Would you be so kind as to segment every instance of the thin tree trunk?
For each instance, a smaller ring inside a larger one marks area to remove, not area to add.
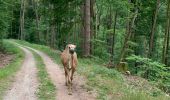
[[[24,40],[25,35],[24,34],[24,21],[25,9],[25,5],[26,1],[24,0],[22,0],[21,3],[20,17],[20,39],[23,40]]]
[[[54,37],[56,37],[55,26],[53,23],[51,26],[51,43],[50,43],[52,48],[55,48],[55,42],[56,38]]]
[[[36,32],[37,36],[36,34],[37,38],[37,42],[41,41],[40,40],[40,36],[39,25],[39,21],[38,8],[38,2],[34,0],[32,0],[35,13],[36,17]]]
[[[134,28],[134,23],[137,17],[138,11],[137,7],[135,10],[135,12],[131,20],[127,22],[126,36],[124,42],[121,52],[120,59],[119,63],[120,61],[121,63],[124,59],[125,54],[126,52],[125,53],[127,46],[128,48],[128,41],[129,41],[132,34],[132,28]]]
[[[22,29],[23,33],[23,39],[25,40],[24,28],[25,24],[24,26],[25,22],[25,6],[26,0],[24,0],[23,10],[22,23],[22,27],[23,31]]]
[[[83,55],[86,57],[90,56],[90,0],[85,0],[85,32],[84,30],[85,34],[84,32],[85,38],[85,49],[84,47],[85,51]]]
[[[112,49],[111,56],[112,54],[111,58],[112,64],[114,60],[114,52],[115,40],[116,27],[117,17],[117,11],[115,12],[114,21],[114,30],[112,36]]]
[[[22,36],[21,31],[22,26],[21,28],[22,22],[22,14],[23,4],[23,0],[21,0],[20,15],[20,21],[19,34],[18,39],[21,39],[21,34]]]
[[[112,18],[112,10],[111,3],[108,10],[110,10],[108,12],[109,14],[108,15],[107,28],[109,30],[113,29],[112,28],[112,21],[113,23]],[[106,37],[107,39],[107,48],[109,53],[111,54],[112,50],[111,49],[112,41],[112,37],[110,36],[114,33],[110,31],[107,35]]]
[[[167,46],[168,35],[170,30],[169,31],[170,23],[170,17],[169,19],[170,15],[170,0],[168,0],[167,13],[167,22],[166,20],[167,23],[166,24],[165,33],[163,47],[163,51],[162,55],[163,53],[162,58],[162,63],[166,64],[167,60],[166,62],[167,58],[166,56],[167,54],[167,48],[168,44]]]
[[[170,42],[169,38],[170,39],[170,29],[169,29],[168,36],[167,36],[167,46],[166,45],[167,49],[166,49],[166,58],[165,58],[165,63],[167,66],[169,66],[169,62],[168,63],[169,59],[168,59],[170,57],[170,55],[169,55],[169,42]],[[169,23],[170,23],[170,20],[169,20]],[[170,28],[170,27],[169,28]]]
[[[52,20],[51,25],[51,47],[54,48],[56,47],[55,42],[56,44],[56,25],[54,19],[54,15],[52,19],[51,22]]]
[[[93,24],[95,21],[95,11],[94,10],[95,0],[90,0],[90,9],[91,23],[90,27],[91,29],[90,34],[91,40],[93,40],[94,39],[95,31],[95,25]],[[91,41],[90,44],[90,54],[94,54],[93,53],[94,46],[92,41]]]
[[[153,55],[153,51],[154,43],[154,37],[156,29],[156,24],[157,20],[158,12],[160,1],[161,0],[157,0],[156,7],[154,14],[153,25],[152,26],[150,38],[149,49],[149,55],[148,55],[150,59]]]
[[[130,22],[127,22],[126,31],[126,35],[123,46],[121,51],[120,62],[124,60],[125,50],[128,46],[127,47],[127,43],[131,36],[131,33],[129,31],[130,24],[129,26]]]
[[[82,55],[84,55],[85,49],[85,0],[81,6],[81,21],[82,19],[81,28],[81,33],[80,31],[81,35],[80,33],[81,39],[81,46],[82,50],[81,51]]]
[[[97,36],[98,28],[99,23],[98,19],[99,21],[98,14],[98,10],[96,6],[95,17],[95,29],[94,38],[98,37]]]
[[[73,39],[74,44],[77,43],[77,20],[76,22],[77,18],[77,14],[74,19],[74,21],[75,19],[74,24],[73,37],[74,41]],[[76,12],[77,7],[77,3],[76,6],[73,7],[74,12]]]
[[[13,13],[13,5],[12,7],[12,11],[11,16],[12,14],[11,19],[11,29],[10,36],[12,39],[13,29],[13,16],[14,18]]]

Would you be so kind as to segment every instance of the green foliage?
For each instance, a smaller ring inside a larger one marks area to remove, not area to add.
[[[8,11],[9,9],[8,5],[7,7],[8,3],[3,1],[4,0],[0,0],[0,51],[3,49],[2,45],[3,46],[2,40],[8,31],[9,24],[10,20],[9,22],[10,15],[10,11]]]
[[[0,51],[3,51],[4,49],[3,43],[3,39],[1,37],[0,42]]]
[[[110,56],[110,54],[108,53],[106,48],[108,48],[105,41],[100,40],[98,39],[94,39],[93,41],[92,39],[92,42],[94,45],[93,49],[94,47],[93,51],[93,55],[95,55],[95,56],[100,58],[104,60],[108,60]]]
[[[131,92],[130,92],[126,95],[121,98],[121,100],[168,100],[169,98],[164,96],[160,96],[156,98],[155,97],[151,97],[147,95],[143,92],[135,91]]]
[[[1,5],[0,10],[0,24],[1,28],[0,26],[1,33],[0,31],[1,35],[0,33],[1,37],[2,35],[6,35],[5,31],[6,32],[8,32],[8,31],[10,20],[11,15],[10,17],[11,10],[10,12],[10,10],[12,5],[10,4],[12,3],[11,0],[7,0],[3,1],[5,0],[0,0],[0,7]]]
[[[134,62],[138,65],[134,67],[136,67],[136,68],[132,67],[134,68],[130,68],[133,70],[137,68],[137,75],[138,73],[141,76],[146,78],[152,81],[158,85],[158,87],[159,87],[165,91],[168,92],[170,91],[170,87],[169,89],[170,86],[168,85],[170,82],[170,77],[169,68],[167,67],[165,67],[165,65],[158,62],[156,62],[148,58],[141,57],[139,56],[133,55],[126,58],[126,60],[128,60],[130,62]]]

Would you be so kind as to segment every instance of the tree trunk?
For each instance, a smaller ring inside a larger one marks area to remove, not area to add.
[[[84,30],[85,34],[84,32],[85,38],[84,37],[85,41],[85,49],[84,47],[85,51],[85,52],[82,54],[86,57],[90,56],[90,0],[85,0],[85,32]]]
[[[19,31],[18,39],[21,39],[21,30],[22,18],[22,11],[23,5],[22,7],[23,3],[23,0],[21,0],[20,11],[20,20],[19,18],[20,22]]]
[[[108,11],[109,15],[108,13],[107,24],[107,30],[111,30],[112,28],[112,21],[113,23],[112,18],[112,10],[111,3],[108,10],[110,11]],[[110,31],[109,32],[106,36],[107,41],[107,45],[108,53],[111,54],[112,50],[111,49],[112,41],[112,37],[110,36],[114,33]],[[104,35],[103,34],[103,36],[104,36]]]
[[[169,9],[169,4],[170,0],[168,1],[167,10],[167,19],[165,33],[163,46],[162,59],[162,63],[166,64],[165,63],[166,58],[167,46],[167,42],[169,30],[170,25],[169,20],[170,20],[169,17],[170,12]]]
[[[170,30],[169,30],[167,38],[167,44],[166,48],[167,46],[166,53],[165,63],[168,67],[170,65],[169,62],[170,55],[169,54],[169,45],[170,39],[169,41],[170,37]],[[170,19],[169,22],[170,24]],[[170,27],[169,26],[169,28],[170,28]]]
[[[23,40],[24,40],[25,35],[24,34],[24,21],[25,9],[25,5],[26,1],[24,0],[22,0],[21,3],[20,16],[20,39]]]
[[[40,36],[39,25],[39,21],[38,8],[38,2],[34,0],[32,0],[35,13],[36,17],[35,15],[36,19],[35,17],[36,21],[36,31],[37,43],[41,42],[40,41]]]
[[[114,28],[112,36],[112,47],[111,56],[112,54],[111,58],[112,64],[114,61],[114,53],[115,39],[116,28],[117,16],[117,11],[115,12],[114,21]]]
[[[51,35],[50,40],[51,38],[50,43],[50,47],[55,48],[56,46],[55,42],[56,44],[56,24],[58,29],[58,24],[59,23],[55,22],[55,17],[53,13],[52,14],[50,18],[51,19],[50,22],[50,37]],[[54,6],[55,5],[51,4],[49,6],[51,11],[52,10],[53,11],[54,10]],[[59,45],[59,47],[60,47],[60,46]]]
[[[94,10],[95,0],[90,0],[90,9],[91,21],[90,30],[91,28],[90,34],[91,40],[95,39],[94,38],[95,32],[95,25],[93,24],[95,21],[95,11]],[[93,54],[93,52],[94,46],[92,41],[90,43],[90,54],[94,55]]]
[[[57,47],[55,46],[56,40],[56,36],[55,25],[53,25],[55,24],[51,25],[51,47],[53,48]]]
[[[99,19],[98,16],[99,18],[98,9],[96,6],[95,17],[95,29],[94,38],[97,38],[97,35],[99,23]]]
[[[153,55],[154,39],[154,37],[156,29],[156,25],[158,12],[160,1],[161,0],[157,0],[156,7],[154,14],[153,24],[152,27],[150,37],[149,49],[149,53],[148,57],[151,58]]]
[[[128,41],[129,41],[132,34],[132,30],[134,27],[134,23],[137,17],[138,11],[137,7],[135,10],[135,12],[132,18],[130,18],[132,19],[127,22],[126,35],[123,46],[121,51],[120,60],[119,62],[121,62],[125,59],[124,58],[126,52],[126,48],[128,47]]]
[[[81,33],[80,31],[81,35],[80,33],[81,41],[81,45],[82,51],[81,49],[81,54],[84,55],[85,49],[84,50],[85,46],[85,2],[83,2],[83,4],[81,6],[81,21],[82,19],[81,28]]]
[[[168,0],[167,11],[167,18],[165,32],[164,40],[163,47],[163,51],[162,55],[163,53],[162,58],[162,63],[166,64],[167,66],[167,58],[168,44],[168,36],[170,29],[169,31],[170,25],[170,17],[169,19],[170,15],[170,0]]]
[[[12,36],[13,34],[13,20],[14,16],[13,11],[13,7],[12,5],[11,13],[12,17],[11,15],[11,25],[10,38],[14,37]]]

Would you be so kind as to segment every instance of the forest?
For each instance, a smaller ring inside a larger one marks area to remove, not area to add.
[[[70,43],[74,44],[77,46],[76,50],[77,54],[80,59],[94,59],[102,63],[101,65],[107,68],[107,70],[113,70],[117,69],[123,73],[128,72],[132,75],[141,77],[152,83],[156,87],[160,89],[164,93],[170,95],[170,0],[0,0],[0,52],[4,53],[6,45],[6,41],[12,39],[24,41],[35,44],[48,46],[53,50],[64,50],[65,46]],[[158,94],[155,92],[154,96]]]

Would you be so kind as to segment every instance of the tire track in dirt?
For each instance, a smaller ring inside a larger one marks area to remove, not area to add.
[[[35,100],[37,99],[36,95],[36,91],[38,86],[38,82],[36,73],[37,73],[36,65],[35,60],[32,53],[27,49],[19,46],[25,53],[25,58],[21,68],[17,73],[15,79],[14,83],[12,85],[5,95],[3,100]]]
[[[66,86],[65,87],[65,82],[64,69],[61,69],[60,66],[53,62],[51,58],[42,52],[39,51],[29,47],[26,47],[34,51],[41,56],[44,62],[44,63],[46,66],[47,71],[49,75],[52,80],[53,84],[56,86],[57,90],[56,99],[59,100],[95,100],[95,92],[93,95],[86,91],[87,90],[82,87],[86,84],[85,83],[84,78],[81,77],[76,74],[74,75],[73,84],[73,93],[72,95],[68,95],[68,90]]]

